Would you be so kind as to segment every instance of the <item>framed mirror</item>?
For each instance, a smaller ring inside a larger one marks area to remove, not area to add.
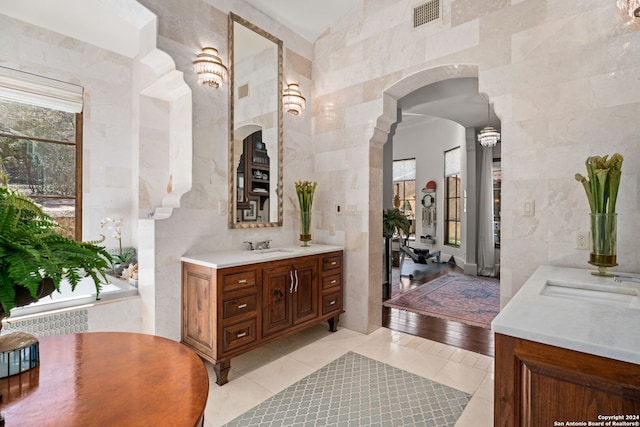
[[[230,94],[229,183],[229,228],[281,227],[283,215],[282,186],[283,175],[282,110],[281,102],[283,57],[281,40],[234,14],[229,13]]]

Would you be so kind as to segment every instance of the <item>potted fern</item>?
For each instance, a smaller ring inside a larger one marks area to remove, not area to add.
[[[391,237],[395,234],[400,234],[405,236],[409,235],[410,229],[410,222],[406,215],[397,208],[391,208],[393,209],[388,209],[383,212],[383,232],[386,237]]]
[[[0,181],[0,320],[9,315],[12,308],[27,305],[45,296],[49,295],[55,290],[59,291],[62,279],[69,281],[72,291],[83,277],[92,277],[98,296],[102,285],[106,282],[105,271],[111,266],[112,258],[106,250],[94,242],[80,242],[67,238],[60,233],[60,226],[26,195],[6,187]]]
[[[397,208],[392,208],[390,209],[386,209],[383,213],[383,232],[385,249],[384,268],[385,274],[383,286],[383,298],[387,299],[391,297],[392,257],[392,239],[395,234],[402,236],[408,236],[410,232],[410,220]]]

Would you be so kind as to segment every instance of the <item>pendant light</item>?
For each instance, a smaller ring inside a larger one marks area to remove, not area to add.
[[[487,103],[488,115],[487,125],[481,130],[478,136],[478,140],[480,144],[484,147],[492,147],[496,145],[501,140],[501,135],[499,131],[490,125],[490,103]]]

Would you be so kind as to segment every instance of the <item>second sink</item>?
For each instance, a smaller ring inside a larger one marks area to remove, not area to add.
[[[566,298],[613,306],[640,309],[640,293],[638,289],[616,285],[594,284],[554,281],[548,280],[542,290],[541,295],[556,297]]]

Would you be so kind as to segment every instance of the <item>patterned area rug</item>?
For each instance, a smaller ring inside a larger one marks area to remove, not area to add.
[[[401,293],[401,284],[402,280],[421,283],[420,282],[426,283],[427,277],[437,273],[447,268],[451,268],[450,264],[446,262],[440,263],[434,262],[430,262],[427,264],[419,264],[415,263],[410,259],[406,259],[403,266],[402,277],[400,274],[400,269],[397,267],[392,268],[392,292],[391,296],[393,297]]]
[[[453,320],[468,324],[485,328],[490,328],[491,322],[498,313],[500,308],[499,287],[499,280],[454,273],[450,273],[425,284],[396,296],[384,302],[385,306],[414,312],[426,315]]]
[[[355,353],[349,352],[279,393],[225,425],[225,427],[238,426],[370,426],[453,426],[470,400],[471,395]]]

